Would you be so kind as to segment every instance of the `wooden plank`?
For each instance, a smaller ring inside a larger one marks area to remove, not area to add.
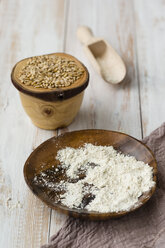
[[[10,79],[10,73],[13,66],[17,61],[25,57],[59,51],[63,51],[64,23],[64,14],[65,4],[64,0],[49,1],[41,1],[1,0],[0,5],[0,55],[1,53],[0,68],[1,87],[0,94],[0,121],[1,125],[0,132],[1,147],[0,154],[1,159],[0,164],[0,192],[1,196],[0,205],[0,247],[25,247],[40,247],[40,245],[47,242],[49,227],[50,211],[51,210],[34,197],[25,184],[23,177],[23,165],[26,159],[35,147],[48,138],[57,133],[55,132],[41,130],[32,125],[30,121],[22,109],[18,94],[12,85]]]
[[[165,1],[160,0],[156,1],[152,0],[147,0],[145,1],[142,0],[138,1],[134,1],[136,16],[137,50],[138,63],[139,71],[140,91],[141,95],[142,115],[142,119],[144,136],[148,135],[151,131],[160,126],[162,122],[164,122],[165,111],[164,104],[165,88],[164,84],[165,72],[164,68],[165,60],[165,51],[164,47],[165,41]]]
[[[117,130],[124,131],[137,137],[141,137],[140,123],[138,91],[136,64],[136,56],[134,42],[134,22],[132,1],[127,1],[123,0],[113,1],[105,0],[103,5],[101,1],[79,1],[73,0],[70,2],[66,46],[66,52],[73,54],[86,64],[85,65],[89,68],[90,76],[90,84],[86,91],[84,102],[80,112],[76,119],[68,130],[72,130],[80,128],[97,128]],[[87,60],[82,50],[82,46],[76,38],[76,31],[78,26],[83,24],[90,26],[96,36],[105,37],[125,60],[127,67],[129,79],[126,80],[125,84],[117,85],[110,85],[104,82],[95,72]],[[75,10],[81,10],[80,12]]]
[[[134,28],[134,21],[132,1],[119,0],[115,1],[111,0],[98,1],[78,0],[71,0],[69,6],[67,22],[65,51],[75,56],[85,64],[89,70],[90,74],[90,84],[86,91],[83,103],[81,109],[74,122],[67,128],[60,131],[61,132],[83,129],[93,128],[119,130],[130,134],[138,138],[141,138],[141,129],[139,103],[138,87],[136,65],[135,39]],[[113,86],[106,83],[96,74],[83,53],[82,47],[76,37],[76,30],[79,25],[86,25],[91,27],[95,34],[95,35],[105,37],[119,53],[124,59],[126,63],[129,77],[124,84]],[[55,212],[53,212],[51,222],[50,235],[53,235],[57,230],[54,219],[55,217]]]

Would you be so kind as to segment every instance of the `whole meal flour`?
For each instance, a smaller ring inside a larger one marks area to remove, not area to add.
[[[56,159],[60,161],[61,165],[69,179],[67,182],[61,181],[60,184],[65,191],[60,197],[61,203],[71,208],[87,209],[88,211],[107,212],[113,212],[126,211],[137,205],[139,197],[145,192],[149,191],[155,184],[153,180],[153,168],[141,161],[137,161],[134,156],[128,156],[118,152],[111,146],[96,146],[89,143],[77,149],[67,147],[58,151]]]

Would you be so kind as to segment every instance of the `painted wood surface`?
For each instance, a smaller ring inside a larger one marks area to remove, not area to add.
[[[12,85],[10,79],[11,70],[14,64],[19,60],[26,57],[41,54],[50,53],[56,51],[62,51],[64,42],[65,14],[65,2],[60,0],[58,1],[36,1],[6,0],[0,2],[0,52],[1,56],[0,63],[1,86],[0,99],[1,121],[0,136],[1,142],[3,139],[3,144],[0,155],[1,161],[1,184],[0,189],[1,193],[0,218],[0,247],[37,247],[46,242],[49,234],[50,214],[51,210],[32,195],[25,184],[23,177],[23,166],[26,159],[29,155],[39,144],[58,132],[54,132],[41,130],[32,125],[30,121],[24,112],[19,99],[18,93]]]
[[[144,136],[148,135],[154,129],[161,125],[161,123],[165,121],[165,68],[164,70],[165,62],[165,2],[164,0],[150,1],[151,0],[144,1],[142,0],[138,1],[134,0],[134,6],[136,22],[136,31],[138,66],[138,73],[140,88],[141,109],[143,129]]]
[[[0,151],[0,247],[13,248],[17,247],[24,248],[36,248],[47,242],[50,235],[55,234],[64,223],[66,216],[51,210],[32,195],[25,184],[22,171],[24,163],[29,155],[40,143],[53,136],[67,131],[92,128],[115,130],[123,131],[140,139],[162,123],[165,115],[164,100],[165,91],[164,82],[165,73],[164,69],[165,55],[164,45],[165,41],[165,0],[159,0],[133,0],[58,0],[37,0],[33,1],[9,0],[0,0],[0,87],[0,138],[1,142]],[[53,52],[67,52],[77,57],[88,67],[90,74],[90,84],[86,91],[82,106],[73,123],[67,128],[55,131],[44,131],[34,126],[25,114],[21,105],[18,93],[9,80],[12,67],[18,60],[30,56],[45,54]],[[82,47],[76,36],[76,30],[79,25],[85,25],[90,26],[96,36],[105,38],[116,50],[122,57],[127,65],[128,75],[124,83],[120,85],[110,85],[106,83],[96,74],[83,52]]]

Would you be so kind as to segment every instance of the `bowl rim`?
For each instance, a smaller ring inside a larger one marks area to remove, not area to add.
[[[80,61],[75,57],[69,54],[65,53],[60,53],[56,52],[58,53],[53,53],[35,56],[28,57],[21,60],[16,63],[13,68],[11,74],[11,80],[15,88],[20,91],[20,92],[30,96],[38,98],[42,100],[49,101],[61,101],[75,96],[83,91],[88,86],[89,80],[89,72],[86,66]],[[34,57],[45,56],[54,56],[52,55],[63,56],[64,54],[64,57],[67,56],[71,58],[81,64],[81,65],[84,69],[86,73],[86,77],[84,81],[82,81],[82,83],[76,87],[73,86],[72,88],[67,87],[65,88],[57,88],[50,91],[47,90],[43,91],[33,91],[25,87],[16,81],[15,76],[14,77],[16,67],[22,62],[29,59]]]
[[[113,131],[114,130],[98,129],[86,129],[82,130],[79,130],[67,132],[61,134],[57,136],[54,136],[48,139],[42,143],[38,146],[36,148],[29,156],[26,161],[23,168],[23,172],[25,181],[28,186],[33,194],[39,199],[52,209],[54,209],[58,211],[73,217],[78,218],[83,218],[93,220],[106,220],[112,218],[117,218],[127,214],[135,211],[144,205],[151,198],[154,193],[156,189],[157,179],[157,162],[155,157],[152,151],[146,144],[134,137],[123,132]],[[35,191],[33,187],[31,185],[27,177],[26,170],[29,163],[29,161],[35,152],[37,151],[48,142],[53,139],[55,140],[69,133],[78,133],[83,131],[84,132],[101,132],[110,132],[119,134],[124,135],[136,141],[142,145],[149,151],[152,156],[154,164],[153,171],[153,180],[155,181],[155,185],[146,193],[150,192],[149,197],[146,197],[142,203],[137,205],[137,206],[132,207],[131,209],[127,211],[113,212],[101,213],[93,211],[90,211],[82,209],[72,209],[68,207],[56,203],[52,205],[45,200],[46,199],[40,197]]]

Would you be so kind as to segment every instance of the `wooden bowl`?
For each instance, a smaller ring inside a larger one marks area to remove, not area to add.
[[[124,211],[116,213],[106,213],[90,212],[86,210],[71,209],[59,203],[55,203],[55,199],[57,199],[59,193],[46,187],[42,187],[42,185],[36,185],[34,181],[34,177],[40,173],[50,169],[54,165],[56,169],[56,166],[60,163],[55,158],[58,150],[64,148],[68,146],[70,147],[77,148],[84,145],[84,143],[91,143],[95,145],[109,146],[112,145],[116,150],[120,151],[125,154],[135,156],[137,160],[143,161],[153,167],[153,179],[156,183],[157,164],[153,154],[149,148],[140,141],[126,134],[118,132],[113,131],[99,130],[84,130],[80,131],[69,132],[59,136],[51,138],[43,143],[33,151],[27,160],[24,166],[24,175],[26,183],[35,195],[44,202],[50,207],[71,216],[75,217],[79,217],[86,218],[94,220],[103,220],[118,217],[126,214],[137,209],[149,200],[149,199],[155,191],[156,185],[148,192],[143,195],[139,198],[138,206],[134,207],[129,211]],[[52,179],[56,182],[62,180],[66,180],[66,176],[62,174]]]
[[[51,57],[58,56],[70,59],[76,62],[77,65],[85,71],[84,75],[78,80],[70,86],[66,87],[50,89],[46,89],[36,88],[22,84],[19,78],[19,73],[22,68],[27,62],[30,58],[23,59],[16,64],[13,69],[11,75],[11,79],[14,86],[19,90],[20,94],[21,101],[25,111],[31,119],[34,124],[39,127],[45,129],[56,129],[60,127],[66,127],[72,122],[79,110],[83,99],[84,91],[88,84],[89,80],[89,74],[87,68],[78,60],[74,57],[68,54],[62,53],[55,53],[46,55]]]

